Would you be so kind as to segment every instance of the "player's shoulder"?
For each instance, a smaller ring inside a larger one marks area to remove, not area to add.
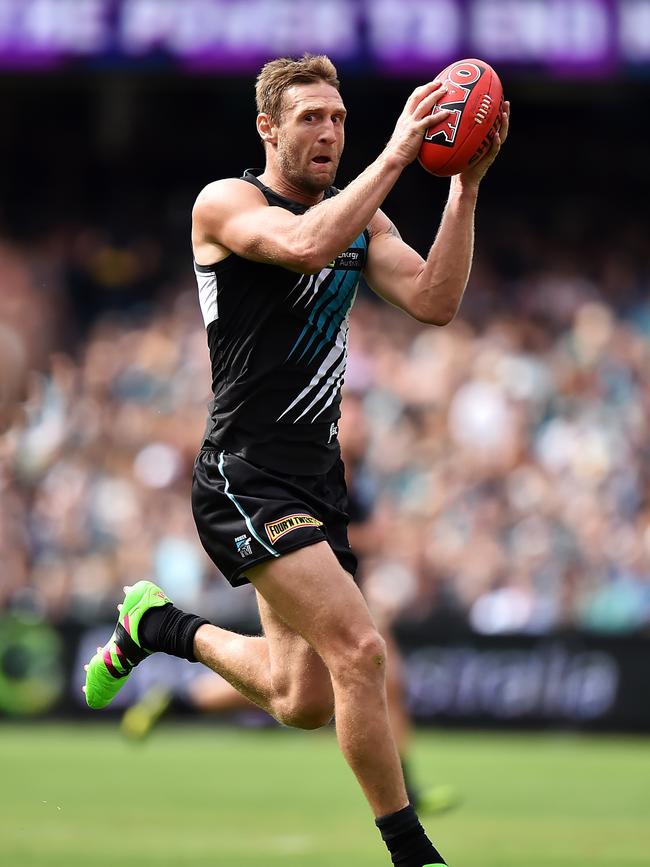
[[[241,178],[223,178],[207,184],[199,193],[196,199],[193,210],[194,216],[208,215],[220,211],[226,212],[231,210],[259,206],[264,206],[268,204],[264,196],[257,187]]]

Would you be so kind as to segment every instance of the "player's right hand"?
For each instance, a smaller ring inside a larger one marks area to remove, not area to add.
[[[490,150],[472,166],[460,174],[459,179],[463,185],[478,185],[494,161],[507,137],[509,129],[510,107],[510,102],[505,100],[500,129],[495,133]]]
[[[396,159],[403,168],[412,162],[418,154],[425,131],[431,126],[445,119],[450,113],[448,109],[435,110],[435,105],[447,91],[447,87],[443,85],[438,79],[416,88],[407,100],[403,110],[397,121],[394,131],[384,151]]]

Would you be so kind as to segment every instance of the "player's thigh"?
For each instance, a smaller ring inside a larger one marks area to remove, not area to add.
[[[292,630],[300,636],[322,657],[331,672],[332,664],[354,662],[354,657],[381,656],[385,653],[384,644],[377,631],[363,596],[350,574],[343,569],[328,544],[322,542],[291,552],[280,559],[261,564],[250,571],[249,576],[259,594],[277,616]]]
[[[264,634],[267,640],[272,681],[275,693],[287,696],[297,703],[317,703],[322,704],[333,703],[333,695],[330,674],[322,659],[305,638],[284,622],[258,590],[257,594],[260,616]]]

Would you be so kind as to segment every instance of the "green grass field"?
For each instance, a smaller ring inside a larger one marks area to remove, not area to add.
[[[0,724],[0,863],[5,867],[226,867],[297,865],[321,867],[379,867],[389,864],[365,805],[338,751],[332,732],[303,733],[281,730],[252,732],[220,727],[164,725],[142,746],[124,742],[115,726],[92,720],[75,726]],[[650,740],[575,736],[420,733],[414,746],[414,766],[421,781],[445,781],[458,787],[466,798],[461,808],[425,823],[452,867],[639,867],[650,864]]]

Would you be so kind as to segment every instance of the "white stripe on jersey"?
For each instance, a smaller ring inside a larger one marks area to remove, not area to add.
[[[206,329],[211,322],[218,320],[217,281],[217,277],[215,271],[205,272],[199,270],[194,262],[194,269],[198,285],[199,299],[201,309]]]
[[[304,304],[305,309],[309,305],[316,295],[320,286],[324,279],[332,273],[332,268],[321,269],[314,283],[314,275],[311,275],[306,287],[298,298],[294,303],[293,307],[298,303],[309,290],[313,286],[312,294]]]
[[[320,411],[311,419],[312,423],[331,405],[339,392],[342,386],[345,374],[345,370],[347,362],[347,340],[348,332],[346,328],[344,343],[344,354],[342,364],[338,366],[336,370],[332,372],[330,379],[337,374],[341,374],[331,390],[329,397]],[[348,323],[349,313],[345,321]],[[352,303],[353,303],[356,296],[356,291]]]
[[[318,370],[309,383],[275,421],[278,421],[300,402],[300,400],[319,386],[328,369],[336,362],[342,358],[339,365],[336,370],[336,377],[341,372],[339,368],[341,364],[345,367],[347,352],[347,342],[348,316],[346,316],[342,322],[334,345],[321,364]],[[315,399],[307,409],[322,395],[323,391],[332,381],[332,374],[327,379],[323,387]],[[306,410],[298,417],[301,418]],[[296,423],[297,419],[292,423]]]
[[[317,394],[296,420],[296,422],[300,420],[327,392],[330,388],[330,397],[323,409],[330,405],[333,401],[337,393],[344,376],[345,368],[347,360],[347,342],[343,351],[343,356],[336,367],[331,373]],[[313,422],[320,412],[310,420]]]

